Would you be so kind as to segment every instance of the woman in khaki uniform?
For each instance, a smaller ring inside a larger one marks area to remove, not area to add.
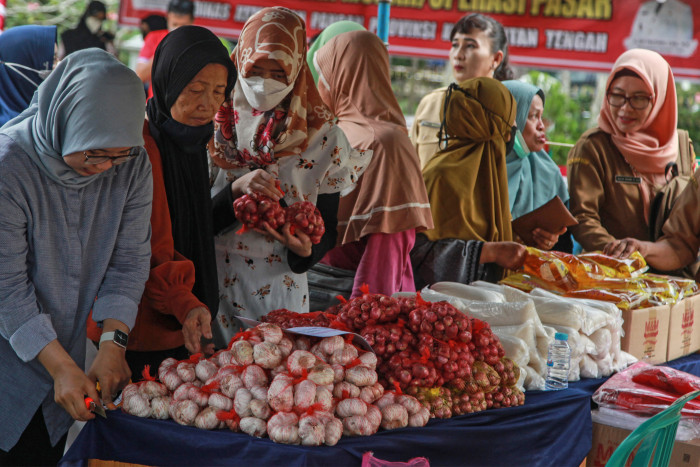
[[[679,132],[677,128],[677,104],[675,86],[670,65],[657,53],[649,50],[633,49],[622,54],[615,63],[607,84],[607,92],[598,121],[599,126],[583,134],[568,156],[567,171],[570,196],[570,210],[580,223],[569,230],[586,251],[601,250],[613,240],[629,237],[645,241],[650,239],[650,207],[654,196],[670,179],[669,169],[679,159]],[[681,144],[689,144],[684,131]]]
[[[490,77],[501,81],[514,78],[508,63],[507,39],[502,25],[492,18],[476,13],[463,16],[454,26],[450,34],[451,46],[449,53],[449,59],[455,82],[460,83],[471,78]],[[429,159],[439,151],[437,134],[440,126],[442,106],[447,87],[443,87],[429,93],[422,99],[417,108],[410,133],[411,140],[419,155],[421,167],[425,167]]]
[[[700,172],[696,172],[686,188],[677,199],[669,217],[663,228],[663,235],[657,242],[641,241],[635,238],[627,238],[609,243],[604,250],[606,254],[617,257],[626,258],[635,251],[639,251],[652,268],[662,271],[675,271],[685,267],[696,261],[700,247],[700,216],[697,208],[700,204]],[[700,272],[695,274],[695,281],[700,280]]]

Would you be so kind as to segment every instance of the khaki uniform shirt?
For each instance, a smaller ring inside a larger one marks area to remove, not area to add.
[[[663,227],[663,237],[659,240],[665,240],[669,242],[682,265],[687,265],[696,260],[700,246],[700,214],[697,209],[700,204],[700,170],[694,174],[693,179],[677,198],[670,215]],[[700,279],[700,271],[696,276],[696,281]]]
[[[631,237],[645,241],[649,240],[650,234],[644,214],[644,206],[640,183],[647,183],[636,174],[612,141],[609,135],[598,128],[594,128],[584,133],[569,154],[567,162],[567,176],[570,195],[569,209],[580,224],[570,227],[571,233],[586,251],[602,250],[606,244],[616,239]],[[657,190],[650,186],[649,192],[654,194]]]
[[[443,87],[429,93],[421,100],[417,108],[412,126],[410,132],[411,141],[415,148],[419,156],[421,170],[427,163],[439,150],[438,143],[438,133],[441,121],[441,113],[444,98],[447,87]]]

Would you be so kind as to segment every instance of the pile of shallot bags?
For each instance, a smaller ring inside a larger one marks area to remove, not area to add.
[[[378,382],[376,354],[359,349],[351,341],[351,335],[327,337],[322,339],[287,333],[275,324],[264,323],[234,336],[228,349],[220,351],[207,360],[196,354],[188,360],[180,361],[171,358],[163,361],[158,370],[158,382],[145,371],[148,380],[129,385],[124,389],[122,409],[131,415],[161,419],[171,418],[180,424],[211,430],[225,427],[257,437],[267,436],[277,443],[311,445],[335,445],[342,436],[366,436],[375,433],[379,428],[390,429],[412,426],[425,426],[431,413],[413,396],[387,390]]]

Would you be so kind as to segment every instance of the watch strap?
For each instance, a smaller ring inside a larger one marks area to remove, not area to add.
[[[112,342],[125,349],[126,349],[128,342],[128,334],[127,334],[120,330],[113,330],[115,331],[106,332],[102,333],[99,343],[101,345],[103,342],[108,341]]]

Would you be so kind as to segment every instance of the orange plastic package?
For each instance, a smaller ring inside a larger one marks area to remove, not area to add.
[[[551,283],[545,281],[539,277],[520,272],[512,274],[499,281],[499,284],[510,286],[528,293],[535,288],[538,288],[550,291],[556,293],[561,294],[565,291],[558,288]]]
[[[636,277],[648,270],[647,263],[639,252],[635,252],[625,259],[616,258],[602,254],[599,250],[595,252],[585,253],[578,255],[579,260],[586,262],[593,262],[602,268],[605,272],[606,277],[628,278],[632,277]]]
[[[591,288],[593,289],[585,289],[567,292],[565,296],[573,298],[582,298],[589,299],[612,302],[619,308],[622,310],[629,310],[639,308],[648,297],[648,295],[631,292],[616,291]]]
[[[542,280],[547,284],[543,288],[550,290],[554,287],[563,291],[574,290],[578,289],[578,284],[575,278],[571,273],[568,264],[574,256],[566,253],[554,251],[544,251],[531,247],[527,247],[527,252],[523,266],[524,273],[538,278]]]

